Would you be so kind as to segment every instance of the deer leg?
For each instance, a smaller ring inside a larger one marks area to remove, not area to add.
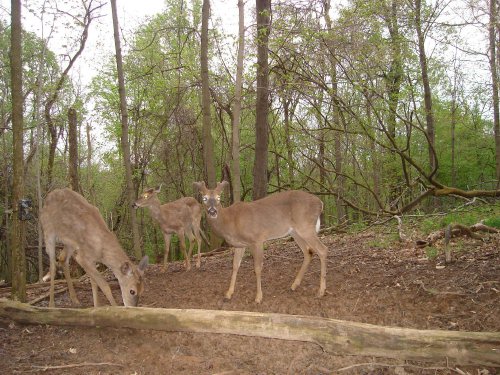
[[[75,305],[80,305],[80,302],[77,297],[73,284],[71,277],[69,266],[69,262],[72,254],[73,254],[73,250],[67,246],[61,251],[60,256],[62,262],[63,270],[66,281],[68,285],[68,289],[71,301]]]
[[[195,227],[193,230],[197,243],[197,258],[196,267],[199,268],[201,267],[201,253],[200,255],[201,247],[201,236],[199,230],[200,230],[199,227]]]
[[[256,280],[257,288],[255,302],[259,304],[261,303],[263,297],[261,285],[261,274],[263,266],[263,244],[258,244],[250,247],[254,261],[254,271],[256,276]]]
[[[55,283],[56,263],[55,250],[55,236],[45,236],[46,251],[49,256],[50,262],[50,288],[49,307],[55,307],[54,295]]]
[[[76,259],[78,262],[89,276],[91,281],[94,302],[94,306],[97,307],[98,305],[97,286],[100,288],[112,306],[116,306],[117,304],[113,296],[109,285],[96,268],[94,264],[84,260],[77,254]]]
[[[191,259],[193,250],[195,237],[191,229],[190,228],[187,232],[187,236],[189,241],[188,258]]]
[[[293,232],[292,236],[302,251],[304,256],[303,262],[301,267],[291,287],[293,291],[299,286],[308,267],[311,261],[312,256],[311,255],[311,250],[304,238],[300,236],[297,232]]]
[[[188,256],[186,251],[185,238],[185,234],[184,230],[179,230],[177,233],[179,239],[179,243],[185,260],[184,261],[185,266],[187,271],[188,271],[191,269],[190,260]]]
[[[96,283],[93,278],[89,276],[90,281],[91,283],[93,299],[94,307],[98,307],[100,306],[99,302],[98,293],[98,287]]]
[[[326,289],[326,281],[327,259],[328,249],[319,239],[315,233],[308,238],[308,242],[314,250],[318,255],[320,259],[320,265],[321,269],[320,278],[320,286],[316,296],[320,297],[324,296]]]
[[[233,267],[230,286],[225,296],[226,299],[230,300],[234,292],[236,279],[237,275],[241,262],[243,256],[245,251],[245,248],[235,248],[234,250],[233,263]]]
[[[164,263],[164,269],[166,270],[168,266],[168,261],[169,251],[171,239],[171,234],[169,234],[163,233],[164,237],[165,246]]]

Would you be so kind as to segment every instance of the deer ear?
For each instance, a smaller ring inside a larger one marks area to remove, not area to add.
[[[202,194],[205,194],[207,190],[206,186],[204,181],[200,181],[202,182],[195,182],[193,183],[193,187],[197,190]]]
[[[120,268],[121,273],[125,276],[128,276],[132,271],[131,264],[127,261],[123,263]]]
[[[222,182],[218,183],[217,182],[217,186],[215,190],[219,193],[217,194],[219,194],[223,191],[225,187],[229,185],[228,181],[224,180]]]
[[[145,270],[149,262],[149,259],[147,255],[145,255],[141,260],[139,264],[138,265],[138,270],[143,271]]]

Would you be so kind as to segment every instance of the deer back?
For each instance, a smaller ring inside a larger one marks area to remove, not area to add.
[[[252,243],[283,237],[294,231],[298,232],[315,230],[323,205],[320,199],[313,195],[303,191],[296,191],[292,190],[273,194],[261,199],[251,202],[240,202],[219,210],[219,216],[216,220],[208,217],[208,221],[219,235],[223,236],[227,241],[235,246],[246,246]]]
[[[52,190],[46,197],[44,206],[41,213],[41,220],[44,231],[54,236],[60,241],[71,246],[76,250],[84,251],[88,248],[93,248],[92,254],[88,254],[97,261],[102,261],[102,249],[104,245],[108,246],[119,246],[116,237],[109,230],[97,208],[90,204],[79,194],[69,189],[68,188]]]

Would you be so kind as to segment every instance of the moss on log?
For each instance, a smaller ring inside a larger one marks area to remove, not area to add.
[[[145,329],[187,332],[230,334],[309,342],[318,344],[326,351],[337,354],[387,357],[406,360],[437,361],[446,360],[450,363],[465,365],[482,365],[500,367],[500,333],[423,330],[380,326],[318,317],[252,312],[187,309],[181,309],[107,307],[78,309],[70,308],[41,308],[5,299],[0,299],[0,317],[10,319],[20,323],[37,324]]]

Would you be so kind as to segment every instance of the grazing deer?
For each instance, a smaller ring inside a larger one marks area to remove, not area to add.
[[[149,260],[146,255],[137,266],[133,264],[123,250],[114,234],[108,228],[97,208],[90,204],[79,194],[69,189],[55,189],[47,195],[40,217],[44,233],[46,249],[50,259],[50,296],[49,307],[54,307],[54,286],[56,266],[55,246],[57,241],[64,244],[64,261],[63,268],[72,303],[79,304],[70,276],[68,262],[72,255],[90,277],[92,288],[94,306],[98,306],[97,286],[101,289],[112,305],[117,305],[107,282],[96,269],[96,263],[100,262],[109,267],[118,280],[121,290],[124,306],[137,306],[140,296],[144,290],[143,274]]]
[[[254,261],[254,267],[257,283],[256,303],[260,303],[262,299],[261,280],[261,273],[263,265],[263,245],[265,241],[291,235],[303,252],[304,256],[303,263],[291,287],[293,291],[299,286],[311,260],[313,252],[319,255],[321,266],[320,285],[317,295],[320,297],[324,295],[326,288],[326,271],[327,249],[317,237],[323,204],[319,198],[303,191],[287,191],[274,194],[252,202],[238,202],[226,208],[221,207],[220,198],[221,194],[228,181],[222,181],[214,190],[208,190],[204,182],[195,182],[194,186],[200,191],[207,214],[207,220],[214,232],[225,239],[230,245],[235,247],[232,275],[230,286],[225,296],[229,300],[234,292],[237,273],[246,247],[250,248]]]
[[[144,191],[133,205],[134,208],[145,207],[149,208],[152,216],[159,224],[163,233],[165,245],[164,267],[167,268],[171,236],[175,232],[179,239],[181,250],[184,256],[184,262],[187,270],[191,269],[190,261],[195,238],[197,242],[198,252],[196,267],[200,269],[201,263],[201,254],[200,256],[201,242],[203,233],[200,227],[202,212],[200,205],[196,199],[191,197],[184,197],[172,202],[161,205],[157,195],[161,189],[161,185],[155,189],[151,188]],[[189,238],[189,248],[188,253],[186,253],[185,236]]]

